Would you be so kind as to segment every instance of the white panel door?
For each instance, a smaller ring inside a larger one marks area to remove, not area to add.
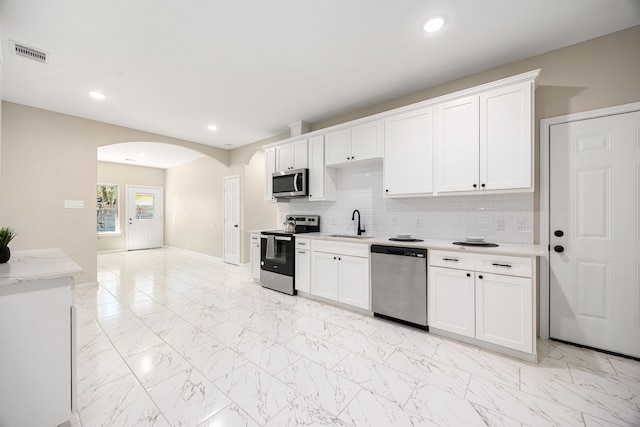
[[[639,226],[640,134],[640,112],[624,114],[554,125],[550,129],[550,322],[550,337],[619,353],[640,357],[640,230]]]
[[[149,187],[127,186],[127,250],[133,250],[148,249],[161,247],[163,244],[163,211],[164,207],[163,200],[163,189],[156,187]]]
[[[240,265],[240,175],[224,177],[224,262],[236,265]]]

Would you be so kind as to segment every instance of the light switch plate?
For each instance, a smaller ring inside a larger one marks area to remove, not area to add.
[[[82,200],[65,200],[64,205],[66,210],[67,209],[80,209],[84,208],[84,201]]]

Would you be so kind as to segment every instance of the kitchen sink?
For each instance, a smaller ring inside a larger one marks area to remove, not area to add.
[[[329,235],[326,237],[341,238],[360,239],[370,239],[374,237],[374,236],[355,235],[351,234],[332,234],[334,235]]]

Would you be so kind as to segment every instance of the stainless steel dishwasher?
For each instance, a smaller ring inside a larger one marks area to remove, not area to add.
[[[371,281],[372,307],[374,314],[380,317],[397,320],[427,329],[427,250],[425,249],[380,245],[371,245]]]

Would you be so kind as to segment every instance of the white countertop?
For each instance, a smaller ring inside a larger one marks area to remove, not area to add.
[[[0,265],[0,288],[11,285],[17,285],[29,281],[33,281],[41,279],[50,279],[71,276],[83,271],[81,267],[70,258],[60,248],[50,248],[48,249],[24,250],[12,251],[10,261]]]
[[[422,248],[434,250],[443,250],[465,252],[521,256],[543,256],[545,252],[543,245],[525,244],[498,243],[498,247],[463,246],[459,245],[454,245],[452,241],[430,239],[426,239],[422,242],[389,241],[389,237],[381,236],[370,236],[364,235],[365,238],[337,237],[331,237],[331,233],[304,233],[294,235],[299,238],[320,239],[363,244],[371,245],[375,244],[391,246],[410,247]],[[417,235],[416,238],[421,238]]]

